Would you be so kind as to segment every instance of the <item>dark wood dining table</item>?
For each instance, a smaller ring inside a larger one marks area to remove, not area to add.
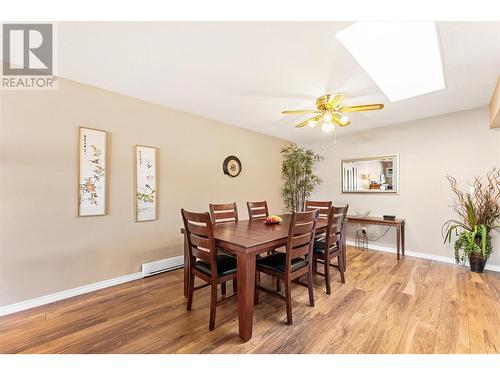
[[[234,254],[237,258],[237,275],[238,293],[237,297],[239,321],[239,336],[245,342],[251,339],[252,335],[253,321],[255,280],[256,258],[257,254],[264,253],[269,250],[281,246],[286,246],[291,215],[283,213],[281,224],[267,224],[262,220],[245,220],[228,223],[220,223],[214,226],[214,234],[216,246],[223,248],[227,252]],[[180,230],[184,235],[184,295],[187,296],[188,265],[189,260],[187,242],[184,229]],[[327,220],[320,218],[317,224],[317,231],[324,231],[327,225]]]

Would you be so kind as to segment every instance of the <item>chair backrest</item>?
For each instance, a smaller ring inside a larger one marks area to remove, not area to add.
[[[349,206],[348,204],[345,206],[341,206],[335,207],[337,206],[332,207],[332,209],[336,215],[342,215],[342,228],[343,228],[345,221],[346,216],[348,211]]]
[[[327,249],[336,244],[340,250],[341,245],[343,224],[345,217],[345,215],[343,211],[344,207],[332,207],[329,214],[328,218],[328,222],[325,235],[325,250],[324,255],[328,254]]]
[[[209,206],[212,222],[214,224],[222,223],[227,222],[238,222],[238,213],[236,203],[231,203],[227,204],[209,204]]]
[[[309,211],[317,209],[319,210],[319,217],[322,218],[328,218],[329,213],[332,206],[332,201],[316,201],[306,200],[305,203],[305,211]]]
[[[294,212],[291,218],[289,230],[288,239],[286,250],[286,263],[285,272],[291,272],[291,260],[297,258],[307,255],[308,262],[312,259],[312,255],[316,226],[319,213],[319,210],[316,210],[304,212]]]
[[[260,201],[258,202],[247,202],[247,204],[249,220],[260,219],[265,219],[269,214],[267,203],[266,201]]]
[[[181,211],[186,233],[189,257],[192,265],[197,258],[210,264],[212,277],[217,275],[217,268],[216,257],[217,253],[215,245],[213,225],[208,212],[202,213],[190,212],[183,209]]]

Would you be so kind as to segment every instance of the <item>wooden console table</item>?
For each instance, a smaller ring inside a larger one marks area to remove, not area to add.
[[[377,225],[395,227],[396,229],[397,254],[397,258],[399,261],[400,254],[400,250],[403,256],[405,255],[405,220],[397,218],[394,220],[384,220],[383,217],[367,217],[347,215],[346,217],[347,223],[358,224],[373,225]]]

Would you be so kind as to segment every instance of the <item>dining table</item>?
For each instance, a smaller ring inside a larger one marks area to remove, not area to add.
[[[245,342],[251,339],[253,326],[254,296],[256,277],[256,259],[257,255],[287,244],[289,227],[291,218],[291,214],[283,214],[281,223],[275,224],[267,224],[264,219],[244,220],[235,222],[219,223],[214,226],[214,236],[216,247],[221,248],[225,252],[233,254],[237,259],[237,296],[239,323],[239,337]],[[187,289],[189,273],[189,260],[187,240],[184,228],[180,229],[184,236],[184,296],[187,296]],[[327,218],[318,218],[316,232],[326,231],[327,223]]]

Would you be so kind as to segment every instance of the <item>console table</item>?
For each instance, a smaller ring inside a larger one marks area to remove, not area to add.
[[[357,224],[374,225],[396,227],[397,257],[399,261],[400,254],[405,255],[405,219],[396,218],[395,220],[386,220],[382,217],[367,217],[347,215],[346,220],[347,223]]]

